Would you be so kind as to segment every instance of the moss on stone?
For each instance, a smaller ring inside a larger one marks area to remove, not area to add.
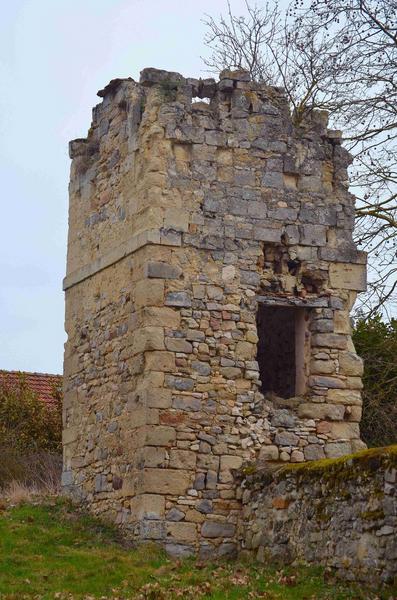
[[[242,469],[242,471],[243,475],[247,476],[252,475],[255,473],[256,473],[257,469],[256,465],[253,463],[248,463],[250,464],[246,464]]]
[[[383,509],[377,509],[379,510],[365,511],[359,516],[363,519],[369,521],[374,521],[379,519],[383,519],[385,517]]]
[[[291,464],[283,466],[277,472],[278,477],[287,476],[292,473],[302,476],[314,476],[325,477],[329,474],[343,471],[343,476],[361,474],[364,472],[372,472],[377,470],[381,464],[385,467],[393,466],[397,468],[397,444],[389,446],[364,450],[338,458],[324,459],[302,463]]]
[[[315,480],[325,482],[336,485],[343,482],[347,479],[359,477],[367,477],[382,468],[382,470],[392,467],[397,468],[397,445],[382,447],[363,450],[353,454],[346,455],[342,457],[284,465],[276,469],[271,472],[272,480],[279,481],[286,478],[295,477],[302,482]],[[252,482],[267,479],[269,475],[269,471],[258,471],[257,475],[252,478]]]

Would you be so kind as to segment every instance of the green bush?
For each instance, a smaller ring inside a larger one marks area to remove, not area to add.
[[[4,381],[0,382],[0,446],[12,448],[21,453],[45,451],[50,452],[61,452],[62,423],[62,398],[60,390],[54,388],[53,397],[53,402],[47,403],[39,399],[38,395],[29,387],[22,373],[17,384]]]
[[[0,381],[0,489],[13,481],[40,488],[45,487],[55,488],[60,477],[61,465],[62,407],[62,395],[59,389],[54,388],[52,403],[46,403],[29,387],[22,373],[17,383],[5,380]]]
[[[389,445],[397,442],[397,320],[393,319],[389,322],[383,322],[382,318],[378,315],[370,319],[359,319],[356,323],[353,334],[353,339],[357,353],[364,359],[363,394],[363,415],[361,423],[361,432],[363,440],[371,447]]]

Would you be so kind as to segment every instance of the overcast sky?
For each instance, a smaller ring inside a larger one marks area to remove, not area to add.
[[[131,76],[138,80],[141,68],[151,66],[181,72],[187,76],[205,76],[204,67],[200,57],[206,52],[203,44],[204,26],[201,21],[205,13],[219,15],[225,8],[227,0],[78,0],[11,0],[2,4],[0,24],[0,182],[1,186],[0,255],[0,369],[39,371],[57,373],[62,371],[64,332],[64,301],[61,285],[65,270],[69,165],[67,146],[70,139],[85,136],[90,124],[92,107],[99,101],[95,93],[113,78]],[[234,13],[244,13],[244,0],[232,0]]]

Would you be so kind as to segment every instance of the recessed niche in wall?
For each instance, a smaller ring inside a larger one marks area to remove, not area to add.
[[[259,364],[260,379],[262,384],[261,389],[262,393],[271,392],[283,398],[288,398],[305,393],[306,383],[306,358],[307,354],[306,341],[306,336],[308,313],[306,309],[298,307],[270,306],[259,303],[258,307],[257,318],[258,341],[257,360]]]

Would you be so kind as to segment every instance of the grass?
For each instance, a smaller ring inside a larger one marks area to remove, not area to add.
[[[0,600],[34,600],[88,600],[101,599],[124,600],[128,599],[145,600],[197,599],[232,600],[252,599],[283,600],[325,599],[329,600],[350,599],[389,599],[397,596],[397,590],[370,591],[365,587],[337,583],[319,567],[293,567],[280,570],[255,563],[227,561],[209,564],[190,559],[182,561],[170,561],[157,546],[147,545],[133,549],[123,542],[117,529],[76,511],[71,504],[61,499],[38,504],[22,504],[12,507],[3,506],[0,515]]]

